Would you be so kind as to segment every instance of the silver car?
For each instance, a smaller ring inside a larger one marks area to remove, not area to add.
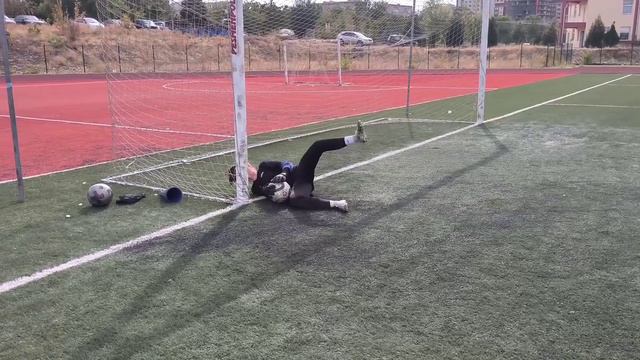
[[[16,22],[11,18],[5,15],[4,20],[5,20],[5,24],[16,24]]]
[[[83,17],[75,19],[75,23],[84,27],[86,27],[90,29],[100,29],[104,28],[104,25],[95,19],[94,18],[86,17]]]
[[[14,21],[18,24],[37,25],[42,25],[47,23],[41,19],[40,19],[35,16],[31,15],[19,15],[15,17]]]
[[[374,42],[372,39],[366,36],[361,33],[353,31],[345,31],[338,34],[337,38],[341,45],[355,45],[359,46],[370,45]]]

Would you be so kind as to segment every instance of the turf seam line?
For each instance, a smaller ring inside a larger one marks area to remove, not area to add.
[[[10,291],[14,289],[57,273],[91,262],[120,251],[120,250],[140,244],[174,232],[187,227],[196,225],[212,218],[240,208],[245,204],[235,204],[225,208],[170,226],[149,234],[144,235],[124,243],[113,245],[106,249],[74,259],[60,265],[39,271],[31,275],[25,276],[0,284],[0,294]],[[359,162],[324,174],[315,178],[315,180],[319,180],[356,168],[417,148],[449,136],[454,135],[478,126],[483,123],[475,123],[451,132],[410,145],[406,147],[382,154],[368,160]],[[484,123],[492,122],[510,117],[523,112],[543,106],[549,103],[564,99],[611,83],[631,76],[630,74],[622,77],[569,94],[528,107],[500,116],[495,117],[485,121]],[[249,200],[246,204],[251,204],[258,201],[265,199],[265,197],[258,197]]]

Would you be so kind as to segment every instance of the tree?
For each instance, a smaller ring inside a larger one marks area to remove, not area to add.
[[[458,8],[454,11],[454,15],[450,25],[446,33],[445,43],[449,47],[458,47],[464,44],[465,28],[463,15],[463,11]]]
[[[501,17],[497,17],[495,21],[497,36],[497,43],[508,44],[512,43],[513,23],[507,18]]]
[[[291,9],[291,14],[290,27],[298,36],[303,37],[309,30],[313,30],[316,26],[316,24],[321,14],[321,6],[309,0],[296,0],[294,5]]]
[[[557,41],[557,32],[556,25],[557,24],[553,23],[547,29],[544,33],[542,41],[543,45],[551,46],[555,46],[555,45]]]
[[[515,43],[520,44],[524,42],[525,42],[526,36],[525,30],[523,25],[519,22],[514,29],[513,32],[512,37],[512,41]]]
[[[606,29],[599,15],[592,25],[587,36],[585,43],[585,47],[597,47],[599,48],[604,46],[604,40]]]
[[[202,0],[183,0],[182,4],[182,8],[180,11],[180,15],[183,24],[192,27],[199,27],[206,26],[208,22],[207,20],[208,14],[207,8]],[[152,15],[150,14],[145,14],[145,16]]]
[[[488,43],[488,47],[493,47],[497,45],[498,43],[498,36],[496,28],[496,21],[495,17],[492,17],[489,22]]]
[[[428,0],[425,4],[425,6],[421,12],[419,17],[423,28],[426,34],[429,34],[427,42],[431,48],[440,42],[445,41],[446,34],[445,34],[447,27],[451,24],[453,15],[452,7],[440,0]]]
[[[605,35],[604,40],[604,44],[608,47],[613,47],[617,45],[619,43],[620,39],[615,27],[615,21],[611,26],[610,28]]]

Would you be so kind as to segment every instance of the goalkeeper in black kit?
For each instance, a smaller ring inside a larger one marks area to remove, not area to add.
[[[313,143],[302,157],[298,165],[288,161],[264,161],[260,163],[257,169],[252,165],[248,164],[248,177],[252,184],[251,190],[254,195],[262,195],[272,199],[274,194],[279,188],[279,184],[286,182],[291,188],[287,202],[293,207],[310,210],[321,210],[336,209],[344,212],[348,212],[348,205],[346,200],[329,200],[313,197],[315,169],[322,154],[327,151],[337,150],[352,144],[363,143],[367,141],[366,135],[362,123],[358,122],[355,135],[338,138],[319,140]],[[235,165],[228,170],[229,182],[235,182],[236,176]]]

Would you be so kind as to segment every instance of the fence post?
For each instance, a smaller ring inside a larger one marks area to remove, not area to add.
[[[520,66],[518,67],[522,68],[523,56],[523,51],[524,43],[521,43],[520,60]]]
[[[554,43],[553,55],[553,59],[552,63],[553,61],[552,66],[556,67],[555,66],[556,58],[556,46]]]
[[[217,63],[218,71],[222,70],[221,69],[220,60],[220,49],[221,45],[219,43],[217,46]]]
[[[45,73],[48,74],[48,65],[46,49],[46,44],[43,44],[44,64],[45,62]]]
[[[574,46],[573,48],[573,44],[572,42],[569,54],[569,63],[572,64],[573,62],[573,52]]]
[[[312,70],[311,69],[311,45],[309,45],[308,48],[308,71]]]
[[[278,69],[281,70],[282,70],[282,49],[281,45],[278,45],[278,61],[279,65]]]
[[[370,70],[370,48],[368,48],[367,53],[367,69]]]
[[[121,59],[120,50],[120,46],[118,42],[117,46],[118,62],[119,68],[119,72],[122,73]]]
[[[459,47],[458,49],[457,56],[457,69],[461,68],[460,67],[460,55],[461,51]]]
[[[559,58],[559,64],[561,67],[562,63],[563,57],[564,44],[561,44]]]
[[[427,70],[431,69],[430,68],[430,49],[428,45],[427,46]]]
[[[185,44],[185,59],[186,67],[186,71],[189,72],[189,68],[188,53],[188,44]]]
[[[152,54],[153,66],[153,70],[154,74],[156,72],[156,68],[155,53],[155,48],[153,44],[152,45]]]
[[[632,40],[631,44],[630,59],[630,65],[633,65],[634,49],[634,43]]]
[[[400,67],[400,48],[398,45],[397,50],[397,68],[399,71]]]
[[[600,49],[600,57],[599,64],[602,65],[603,51],[603,46],[601,46]]]
[[[491,67],[491,50],[490,46],[487,50],[488,54],[488,62],[487,69],[490,69]]]
[[[549,45],[547,45],[546,50],[546,56],[545,63],[545,67],[548,67],[549,63]]]
[[[86,64],[85,57],[84,46],[82,43],[81,47],[82,59],[83,69],[83,73],[86,73]]]
[[[251,69],[251,50],[250,43],[247,42],[248,58],[248,65],[247,70],[250,71]]]

